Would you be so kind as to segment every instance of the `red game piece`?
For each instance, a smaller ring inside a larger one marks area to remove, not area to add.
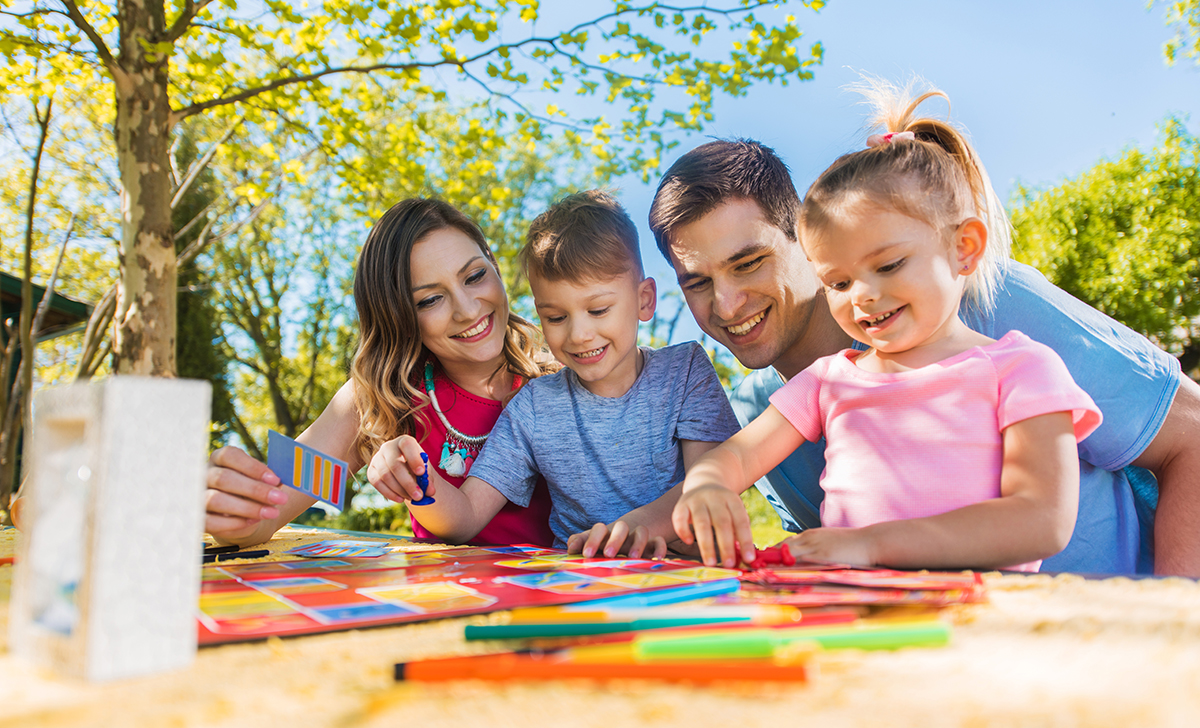
[[[756,559],[748,564],[749,568],[756,569],[763,568],[769,565],[776,565],[791,566],[795,564],[795,558],[785,545],[756,550]]]

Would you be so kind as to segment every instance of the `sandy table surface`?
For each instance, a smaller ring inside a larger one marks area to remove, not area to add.
[[[880,726],[1157,726],[1191,728],[1200,724],[1200,586],[1194,580],[1174,579],[1091,581],[1072,576],[987,575],[990,602],[943,610],[956,629],[950,647],[882,652],[842,651],[818,656],[816,679],[805,685],[732,684],[702,688],[635,681],[611,682],[396,684],[392,679],[394,662],[487,651],[494,645],[464,643],[462,625],[503,619],[493,615],[201,649],[193,666],[175,673],[98,685],[62,679],[30,668],[0,648],[0,726],[243,726],[247,725],[342,726],[598,726]],[[313,534],[285,533],[269,545],[274,552],[316,539]],[[0,598],[5,599],[12,566],[0,566]],[[0,640],[6,640],[7,604],[0,607]],[[0,531],[0,550],[12,534]]]

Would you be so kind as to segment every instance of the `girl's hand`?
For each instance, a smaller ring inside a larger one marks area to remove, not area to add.
[[[280,484],[280,479],[263,463],[251,457],[239,448],[226,446],[211,453],[207,477],[205,531],[219,540],[233,542],[251,536],[262,521],[277,518],[280,514],[279,506],[289,501],[289,494]]]
[[[874,556],[874,541],[869,528],[822,528],[809,529],[782,541],[779,545],[787,547],[795,558],[824,563],[840,563],[864,567],[877,565]]]
[[[754,560],[755,552],[749,518],[740,497],[725,487],[715,484],[708,484],[689,489],[679,500],[672,514],[672,524],[676,533],[685,545],[696,543],[699,547],[703,563],[708,566],[717,566],[717,555],[721,557],[721,565],[732,569],[740,560],[749,563]]]
[[[427,465],[421,460],[422,450],[416,439],[408,435],[403,436],[384,443],[371,459],[367,472],[367,479],[384,497],[395,502],[418,500],[422,499],[422,489],[417,483],[417,477],[426,473]],[[430,478],[425,494],[431,496],[435,494],[434,478]]]
[[[568,553],[579,553],[588,558],[595,556],[602,551],[603,556],[611,558],[623,553],[632,558],[642,558],[661,559],[666,555],[667,547],[664,539],[659,536],[650,539],[648,529],[640,524],[631,531],[628,524],[621,519],[610,525],[597,523],[590,530],[572,535],[567,542]]]

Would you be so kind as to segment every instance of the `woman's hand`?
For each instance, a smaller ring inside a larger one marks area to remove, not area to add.
[[[367,470],[367,480],[386,498],[395,502],[419,500],[422,498],[422,488],[417,482],[417,477],[431,472],[422,458],[423,451],[416,439],[408,435],[404,435],[392,440],[385,442],[372,457]],[[431,496],[435,495],[435,478],[429,478],[427,487],[423,494]]]
[[[214,451],[210,456],[205,497],[206,516],[205,531],[219,540],[231,542],[249,541],[263,521],[278,518],[281,512],[279,507],[289,500],[289,495],[280,484],[280,480],[267,466],[236,447],[227,446]]]
[[[588,558],[601,554],[605,557],[611,558],[621,554],[626,554],[631,558],[645,558],[660,559],[666,555],[667,547],[665,540],[659,535],[651,539],[648,528],[639,524],[631,530],[629,525],[621,519],[611,524],[596,523],[590,530],[572,535],[567,542],[568,553],[579,553]]]

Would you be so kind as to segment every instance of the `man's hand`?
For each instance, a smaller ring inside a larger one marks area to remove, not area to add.
[[[672,524],[676,533],[684,544],[699,546],[702,562],[709,566],[716,566],[719,554],[722,567],[733,568],[741,561],[748,563],[754,561],[755,553],[749,518],[740,497],[730,490],[719,485],[703,485],[689,491],[683,495],[673,511]]]

